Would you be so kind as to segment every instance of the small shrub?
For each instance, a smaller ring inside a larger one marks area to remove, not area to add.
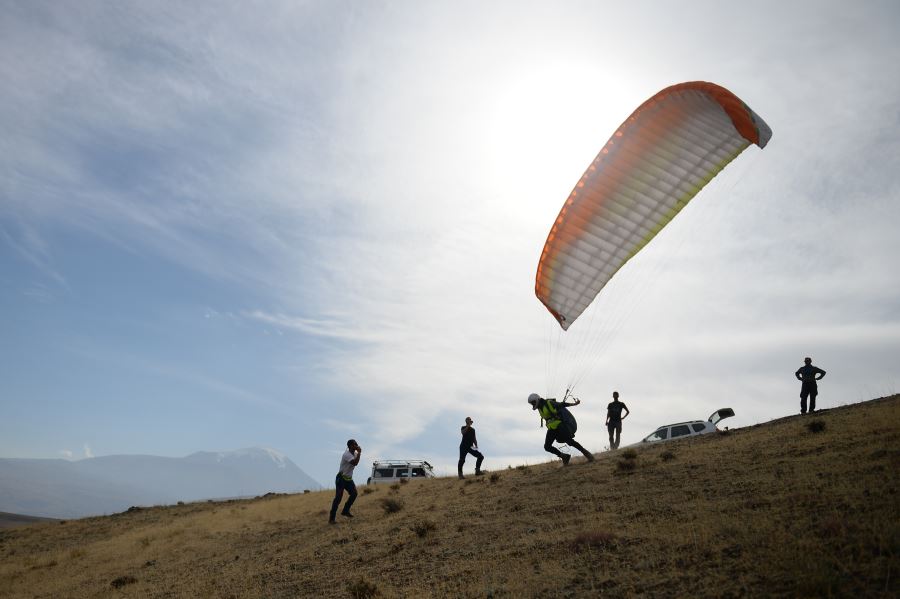
[[[184,501],[178,501],[177,504],[178,506],[182,506],[185,505]]]
[[[578,534],[572,542],[572,546],[575,551],[579,551],[587,549],[602,550],[612,549],[617,543],[617,537],[612,533],[600,531],[593,531],[591,532],[585,532]]]
[[[399,500],[392,498],[383,498],[381,501],[381,505],[385,512],[385,513],[390,514],[399,512],[403,507],[403,502]]]
[[[409,527],[418,537],[422,538],[426,536],[430,531],[436,530],[436,524],[429,520],[421,520]]]
[[[617,464],[618,471],[623,472],[629,472],[635,470],[636,466],[636,462],[633,460],[620,460]]]
[[[664,461],[670,461],[676,458],[675,454],[672,451],[668,450],[663,452],[660,456],[663,462]]]
[[[825,519],[820,525],[821,531],[820,533],[822,537],[829,538],[839,538],[844,536],[846,529],[843,520],[833,516]]]
[[[813,420],[806,425],[807,429],[812,433],[817,433],[825,431],[826,425],[823,420]]]
[[[621,457],[626,460],[635,460],[637,457],[637,452],[633,449],[627,449],[622,452]]]
[[[308,489],[304,489],[303,492],[303,494],[308,494],[312,492]]]
[[[828,563],[814,562],[804,576],[797,579],[795,596],[808,597],[829,597],[839,595],[838,589],[841,589],[841,575],[834,565]]]
[[[375,488],[367,486],[368,487],[363,488],[362,493],[365,495],[371,494],[371,493],[375,492]]]
[[[127,585],[136,583],[137,579],[135,577],[128,575],[130,576],[125,576],[119,577],[110,582],[110,586],[117,589]]]
[[[499,481],[501,477],[500,474],[495,472],[495,473],[490,474],[489,479],[491,483],[495,483]]]
[[[400,488],[400,484],[398,483],[394,483],[390,485],[390,489],[394,491],[398,491]]]
[[[347,588],[350,595],[353,599],[367,599],[379,596],[380,592],[377,586],[373,583],[371,583],[362,578],[360,578],[355,581],[349,582]]]
[[[151,538],[149,537],[142,537],[139,541],[140,546],[144,548],[148,548],[151,543]]]
[[[409,482],[409,480],[405,478],[404,478],[399,481],[400,484],[408,484]]]

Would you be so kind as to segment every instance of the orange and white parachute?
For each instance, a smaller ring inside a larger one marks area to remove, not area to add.
[[[577,319],[616,272],[641,249],[719,172],[752,143],[763,149],[773,134],[768,125],[733,93],[718,85],[706,82],[688,82],[665,88],[645,102],[618,128],[587,169],[567,199],[551,229],[538,264],[535,288],[536,295],[565,330]]]

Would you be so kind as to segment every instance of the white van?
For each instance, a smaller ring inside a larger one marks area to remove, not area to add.
[[[367,484],[395,483],[404,480],[430,478],[434,478],[433,468],[426,460],[382,460],[373,462],[371,475],[367,480]]]

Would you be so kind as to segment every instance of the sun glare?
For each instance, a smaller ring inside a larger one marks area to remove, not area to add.
[[[485,130],[485,152],[492,184],[500,195],[510,202],[535,204],[535,208],[554,212],[559,209],[571,188],[617,126],[627,115],[622,107],[625,103],[614,89],[615,74],[600,77],[586,69],[568,65],[547,64],[537,68],[511,73],[504,83],[497,85]]]

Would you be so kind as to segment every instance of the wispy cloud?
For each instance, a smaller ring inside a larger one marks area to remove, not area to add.
[[[283,314],[269,314],[259,310],[245,313],[248,318],[271,325],[275,327],[313,336],[360,342],[373,341],[386,338],[385,334],[379,335],[374,331],[368,331],[361,327],[354,327],[351,323],[335,319],[325,320],[319,320],[308,318],[287,316]]]
[[[44,239],[33,226],[19,223],[17,234],[13,234],[0,219],[0,238],[7,245],[59,287],[66,288],[66,280],[54,266],[50,249]],[[49,296],[47,289],[41,296]]]
[[[90,446],[86,443],[83,446],[83,453],[85,458],[93,458],[94,456],[93,452]]]

